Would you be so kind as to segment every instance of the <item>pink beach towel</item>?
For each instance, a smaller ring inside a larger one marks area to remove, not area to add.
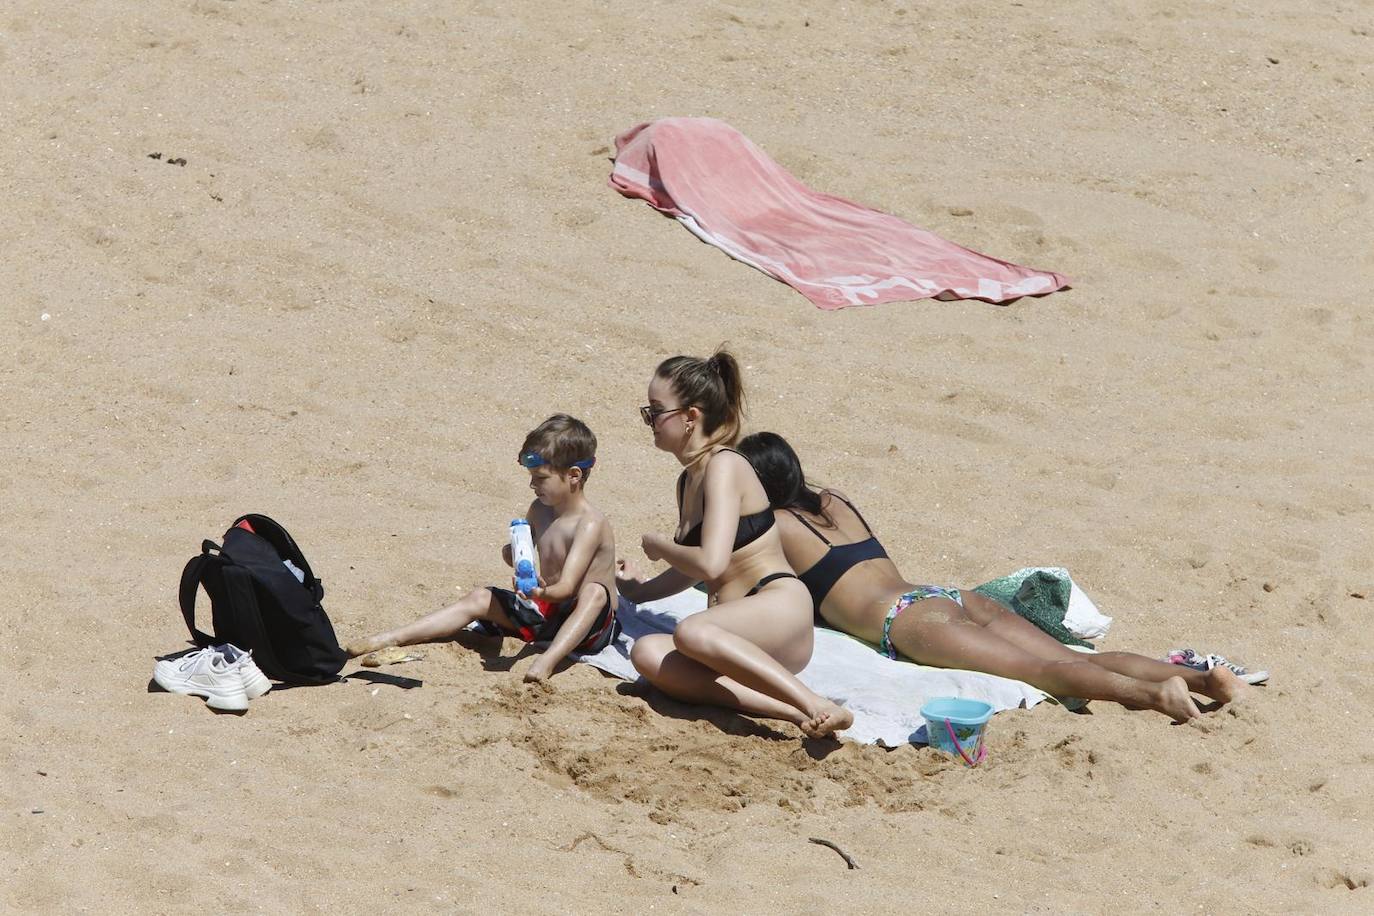
[[[806,187],[739,132],[719,120],[708,118],[668,118],[636,126],[615,138],[617,154],[609,183],[624,196],[641,199],[678,220],[703,241],[789,285],[823,309],[927,298],[982,300],[1001,304],[1025,296],[1040,296],[1068,287],[1068,279],[1058,274],[1026,268],[963,248],[898,218]]]

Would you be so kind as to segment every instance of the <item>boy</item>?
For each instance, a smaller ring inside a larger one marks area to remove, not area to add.
[[[474,621],[481,621],[481,632],[505,635],[531,642],[549,641],[548,647],[523,676],[526,682],[545,681],[570,651],[598,652],[612,641],[618,631],[615,614],[619,599],[615,583],[615,550],[612,530],[607,518],[588,501],[583,490],[595,461],[596,437],[584,423],[566,414],[554,414],[526,436],[517,460],[528,471],[535,498],[527,512],[540,562],[540,586],[527,596],[536,605],[530,608],[515,591],[494,587],[476,589],[451,606],[432,613],[409,624],[347,645],[350,658],[391,645],[407,645],[451,637]],[[506,565],[513,565],[508,544],[501,550]]]

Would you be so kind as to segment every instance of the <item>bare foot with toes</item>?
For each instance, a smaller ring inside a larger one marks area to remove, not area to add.
[[[1159,693],[1155,708],[1167,715],[1176,722],[1184,722],[1190,719],[1200,717],[1201,713],[1191,696],[1186,683],[1182,677],[1174,676],[1158,685]]]
[[[851,726],[853,722],[853,713],[833,702],[826,701],[824,705],[809,719],[799,725],[804,734],[812,738],[823,738],[828,737]]]
[[[1207,673],[1207,682],[1203,692],[1212,699],[1224,704],[1231,703],[1242,697],[1250,686],[1230,670],[1224,667],[1216,667]]]

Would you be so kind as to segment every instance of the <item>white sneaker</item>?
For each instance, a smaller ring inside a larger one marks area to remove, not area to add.
[[[223,644],[213,647],[219,651],[231,668],[237,668],[241,673],[244,691],[248,699],[255,699],[271,690],[272,686],[270,681],[252,659],[252,650],[242,650],[232,644]]]
[[[169,692],[184,695],[195,695],[203,697],[211,708],[230,711],[245,711],[248,707],[248,698],[240,669],[229,664],[217,648],[209,647],[178,658],[155,662],[153,677],[157,684]]]

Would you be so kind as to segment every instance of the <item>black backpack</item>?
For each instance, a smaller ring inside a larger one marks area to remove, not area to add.
[[[291,684],[318,684],[336,682],[347,657],[320,602],[325,590],[287,530],[265,515],[250,514],[239,517],[224,535],[222,547],[206,539],[199,554],[188,562],[182,574],[179,596],[181,611],[196,646],[227,642],[253,652],[253,659],[269,677]],[[195,627],[195,601],[201,584],[210,598],[214,634],[213,638]],[[304,575],[303,583],[282,561],[289,561]]]

